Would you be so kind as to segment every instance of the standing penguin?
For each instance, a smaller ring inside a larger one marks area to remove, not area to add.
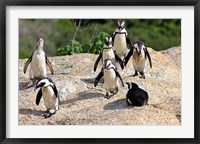
[[[121,57],[121,58],[126,56],[128,52],[128,48],[132,47],[131,46],[131,42],[129,38],[128,37],[128,33],[125,28],[125,22],[123,21],[118,21],[117,29],[114,31],[112,37],[113,41],[113,45],[115,49],[118,56]]]
[[[105,38],[105,42],[103,48],[102,48],[100,53],[95,62],[94,67],[94,71],[96,71],[99,61],[102,59],[102,63],[105,59],[110,59],[111,61],[115,66],[116,68],[116,64],[118,61],[120,65],[123,70],[124,66],[122,59],[119,57],[117,55],[114,49],[113,50],[112,42],[112,38],[108,36],[108,37]]]
[[[53,81],[52,80],[52,79],[45,77],[42,78],[37,81],[35,89],[40,88],[40,89],[37,94],[36,99],[36,105],[39,105],[42,95],[43,97],[44,103],[47,109],[47,110],[44,115],[45,118],[52,116],[52,114],[55,114],[59,109],[59,103],[60,103],[58,94],[57,89]],[[51,109],[55,110],[54,113],[51,113],[50,111]]]
[[[27,68],[30,63],[31,63],[30,71],[29,76],[30,74],[30,81],[28,85],[28,87],[34,86],[33,85],[33,81],[34,81],[45,76],[46,76],[46,63],[49,67],[52,75],[54,73],[53,68],[50,61],[48,59],[46,55],[45,54],[44,49],[43,51],[44,39],[42,38],[38,38],[37,41],[36,48],[33,52],[31,56],[26,62],[24,66],[23,72],[26,73]]]
[[[150,55],[147,48],[144,43],[145,42],[139,41],[135,43],[124,60],[125,62],[125,66],[126,66],[131,56],[133,56],[133,66],[135,70],[135,74],[132,76],[137,76],[139,71],[140,75],[141,73],[141,78],[145,79],[145,75],[144,72],[146,64],[146,58],[148,57],[149,62],[150,64],[150,68],[152,68],[152,64]]]
[[[108,99],[112,97],[114,95],[118,93],[119,87],[119,78],[123,87],[124,87],[124,84],[121,76],[118,72],[115,67],[112,63],[111,60],[107,59],[105,60],[104,61],[104,66],[103,71],[100,72],[98,76],[97,76],[94,83],[95,88],[101,78],[104,76],[104,84],[106,91],[106,98]],[[112,96],[108,93],[110,92],[112,95]]]
[[[129,89],[126,95],[126,101],[128,106],[132,105],[135,106],[142,106],[147,104],[149,97],[147,92],[140,88],[138,86],[136,83],[130,83],[126,82],[127,86],[128,84],[128,89]]]

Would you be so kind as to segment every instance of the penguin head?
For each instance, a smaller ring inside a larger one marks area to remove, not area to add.
[[[131,89],[137,89],[138,87],[139,86],[135,83],[131,82],[126,82],[126,83],[128,86],[129,91]]]
[[[145,46],[144,42],[140,41],[136,42],[133,46],[136,50],[138,54],[139,55],[140,55],[142,51],[145,47]]]
[[[105,38],[105,45],[109,47],[113,46],[112,45],[112,37],[108,36],[106,37]]]
[[[125,27],[125,22],[123,21],[118,21],[117,25],[118,24],[117,26],[120,31],[124,29]]]
[[[50,85],[54,86],[53,85],[52,80],[49,78],[44,77],[44,78],[39,79],[36,84],[35,89],[36,89],[40,87],[48,87]]]
[[[37,46],[39,47],[43,47],[44,41],[45,40],[41,37],[39,38],[37,38]]]
[[[106,59],[105,61],[104,59],[104,68],[106,69],[115,68],[110,59]]]

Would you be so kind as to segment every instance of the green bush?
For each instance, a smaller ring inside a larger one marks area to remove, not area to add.
[[[83,51],[82,45],[77,41],[74,40],[72,41],[63,48],[59,48],[57,52],[57,55],[71,55],[75,53],[82,53]]]
[[[29,49],[19,49],[19,59],[22,59],[30,57],[32,53]]]
[[[59,48],[57,52],[57,55],[71,55],[75,53],[85,53],[89,52],[90,53],[99,54],[101,50],[102,46],[103,47],[106,35],[107,37],[108,35],[108,34],[104,32],[100,32],[95,38],[93,44],[92,42],[92,46],[89,46],[89,44],[84,44],[86,43],[81,44],[80,42],[75,40],[73,42],[73,40],[63,48]]]
[[[92,45],[92,49],[91,47],[90,53],[97,54],[99,54],[101,50],[101,49],[103,46],[105,41],[105,37],[109,35],[108,34],[104,32],[100,32],[95,38],[93,44]]]

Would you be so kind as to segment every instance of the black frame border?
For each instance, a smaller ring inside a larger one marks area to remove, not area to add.
[[[124,1],[118,0],[101,0],[97,1],[91,0],[34,0],[0,0],[0,61],[0,94],[1,92],[0,101],[0,142],[3,144],[11,144],[9,143],[16,144],[38,143],[44,144],[63,143],[76,144],[80,143],[85,144],[94,144],[92,143],[98,144],[102,143],[105,144],[109,144],[113,143],[117,144],[121,143],[126,144],[171,144],[200,144],[200,127],[199,123],[200,119],[200,100],[198,96],[199,94],[199,87],[198,89],[199,82],[199,78],[197,74],[200,72],[200,68],[197,63],[200,62],[200,56],[199,58],[200,53],[199,49],[200,43],[200,0],[122,0]],[[45,138],[38,138],[34,139],[24,138],[6,138],[6,7],[8,6],[194,6],[194,20],[195,18],[194,25],[195,30],[194,37],[195,50],[194,57],[194,72],[195,70],[194,77],[195,81],[194,82],[194,122],[195,126],[194,133],[194,138],[134,138],[129,138],[125,139],[119,138],[120,139],[108,138],[109,139],[103,138],[60,138],[62,139],[54,138],[49,139]]]

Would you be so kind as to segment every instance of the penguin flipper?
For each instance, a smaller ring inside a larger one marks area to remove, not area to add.
[[[94,73],[96,70],[99,62],[102,57],[102,53],[100,53],[95,62],[94,67]]]
[[[57,99],[58,97],[59,106],[61,104],[60,97],[59,97],[56,85],[54,84],[53,90],[56,96]]]
[[[41,87],[37,94],[36,99],[36,105],[39,105],[40,100],[42,96],[42,90]]]
[[[149,60],[150,66],[151,69],[152,67],[152,63],[150,55],[148,51],[147,47],[145,47],[145,53]]]
[[[128,36],[127,34],[126,38],[126,42],[129,49],[131,49],[132,45],[131,41]]]
[[[51,84],[51,86],[55,94],[56,98],[58,98],[59,106],[60,104],[60,100],[57,89],[56,85],[53,83],[53,87]]]
[[[102,69],[95,79],[94,83],[94,87],[96,87],[99,81],[103,76],[103,69]]]
[[[130,58],[133,54],[133,49],[135,48],[132,48],[124,59],[124,65],[126,66]]]
[[[54,71],[51,63],[48,59],[46,55],[45,58],[46,63],[50,69],[52,76],[54,73]]]
[[[26,73],[28,65],[31,63],[32,59],[32,57],[33,53],[32,53],[28,60],[26,62],[24,66],[23,72]]]
[[[114,38],[115,40],[116,33],[114,32],[111,37],[112,37],[112,44],[114,44]]]
[[[60,98],[59,97],[57,88],[55,84],[51,78],[47,78],[49,81],[50,82],[54,85],[50,85],[52,88],[55,94],[56,98],[58,98],[59,103],[60,105]]]
[[[115,58],[117,62],[119,62],[121,68],[124,69],[124,65],[123,60],[116,54],[116,50],[115,52]]]
[[[52,88],[57,98],[58,92],[55,84],[51,78],[47,77],[46,80],[47,78],[49,82],[53,84],[49,86],[53,87]]]
[[[117,76],[117,78],[118,76],[121,81],[122,86],[124,87],[124,83],[122,78],[118,71],[115,70],[115,72]]]

